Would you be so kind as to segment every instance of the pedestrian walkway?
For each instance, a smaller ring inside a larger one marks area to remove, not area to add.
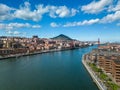
[[[85,60],[84,59],[84,55],[82,61],[82,62],[85,67],[95,82],[100,90],[107,90],[107,88],[103,83],[97,76],[91,69],[87,64]]]

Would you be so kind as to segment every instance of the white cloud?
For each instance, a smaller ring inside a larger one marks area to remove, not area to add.
[[[68,22],[65,24],[64,25],[58,24],[59,25],[63,27],[72,27],[77,26],[90,25],[98,23],[101,24],[107,23],[111,23],[117,21],[119,21],[120,19],[120,11],[117,11],[111,14],[109,14],[100,19],[98,19],[100,18],[87,20],[75,22]],[[120,23],[116,24],[119,26],[120,26]]]
[[[13,31],[15,32],[12,32],[12,34],[17,35],[21,34],[21,33],[17,31]]]
[[[64,17],[68,16],[70,12],[67,8],[66,6],[62,6],[58,7],[58,9],[56,10],[56,14],[60,17]]]
[[[115,11],[116,11],[120,10],[120,1],[118,1],[117,6],[116,4],[115,8],[112,9]]]
[[[25,35],[27,33],[23,32],[15,31],[18,30],[21,28],[33,28],[34,29],[41,28],[41,26],[39,25],[32,25],[28,23],[11,23],[7,24],[3,23],[0,23],[0,30],[5,30],[6,33],[12,35]]]
[[[82,21],[76,22],[69,22],[63,25],[63,27],[70,27],[77,26],[90,25],[94,24],[99,22],[99,19],[93,19],[89,20],[85,20],[81,22]]]
[[[90,25],[98,23],[104,24],[105,23],[111,23],[117,21],[119,21],[120,19],[120,11],[116,11],[115,13],[106,15],[106,16],[100,19],[95,19],[87,20],[76,22],[69,22],[63,25],[63,27],[68,27],[79,26],[86,25]],[[119,22],[117,25],[120,26]]]
[[[70,17],[75,16],[77,13],[79,11],[73,8],[69,8],[66,6],[57,6],[49,5],[45,6],[42,4],[35,5],[35,7],[33,6],[35,9],[32,10],[31,8],[31,4],[28,2],[24,2],[24,4],[19,6],[18,10],[17,8],[14,8],[14,9],[4,4],[0,4],[0,20],[3,20],[16,19],[16,18],[25,20],[40,21],[45,14],[50,16],[51,18],[55,18],[60,17],[58,18]]]
[[[49,24],[51,25],[49,26],[54,27],[59,27],[61,25],[56,24],[58,23],[53,22]]]
[[[42,27],[39,25],[33,25],[32,28],[37,28],[35,29],[40,28]]]
[[[94,24],[99,22],[99,19],[93,19],[89,20],[86,20],[81,23],[81,25],[89,25]]]
[[[25,20],[30,20],[37,21],[41,20],[42,16],[39,12],[39,11],[36,10],[32,11],[31,12],[30,3],[29,2],[25,2],[24,5],[25,6],[20,6],[20,9],[17,9],[14,13],[14,17],[17,18]]]
[[[10,35],[22,35],[25,34],[18,31],[15,31],[7,30],[6,33]]]
[[[10,34],[14,33],[10,30],[7,30],[6,33]]]
[[[45,14],[45,13],[49,12],[49,8],[48,7],[43,5],[44,4],[38,4],[40,5],[36,6],[37,10],[37,13],[41,15]]]
[[[75,22],[66,22],[68,23],[61,25],[63,24],[58,24],[54,22],[50,23],[50,26],[53,27],[61,27],[59,26],[64,27],[70,27],[79,26],[90,25],[94,24],[99,23],[100,19],[90,19],[92,20],[87,20]]]
[[[116,3],[118,4],[112,5],[110,5],[108,9],[109,12],[114,11],[120,11],[120,0]]]
[[[28,23],[10,23],[9,22],[8,27],[12,27],[21,28],[25,28],[23,27],[29,28],[31,25]]]
[[[13,18],[12,13],[11,15],[11,11],[15,10],[14,9],[9,7],[8,6],[4,4],[0,4],[0,20],[8,20]]]
[[[71,16],[75,16],[79,11],[76,9],[72,8],[71,11]]]
[[[0,4],[0,15],[4,15],[10,11],[12,9],[6,5],[2,4]]]
[[[100,0],[98,1],[94,1],[87,5],[82,6],[81,10],[85,12],[85,13],[89,13],[94,14],[98,13],[104,10],[106,6],[109,6],[112,2],[114,0]]]
[[[28,23],[10,23],[8,24],[0,23],[0,29],[3,30],[12,30],[20,28],[40,28],[42,26],[38,25],[32,25]]]
[[[117,26],[120,26],[120,23],[117,23]]]
[[[56,17],[55,13],[57,9],[57,7],[55,6],[47,6],[49,9],[49,16],[53,18],[56,18],[57,16]]]
[[[60,18],[69,17],[75,16],[77,14],[78,10],[74,9],[75,8],[69,9],[68,7],[64,6],[47,6],[49,10],[49,16],[53,18],[60,17]]]
[[[115,13],[111,14],[109,14],[101,19],[100,23],[110,23],[115,21],[120,20],[120,11],[116,11]]]

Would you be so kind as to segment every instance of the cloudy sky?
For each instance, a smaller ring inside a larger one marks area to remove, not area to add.
[[[33,35],[37,35],[42,38],[46,38],[44,37],[50,38],[60,34],[64,34],[76,39],[83,41],[84,40],[96,40],[99,38],[103,41],[120,41],[120,0],[0,0],[0,36],[15,36],[32,37]]]

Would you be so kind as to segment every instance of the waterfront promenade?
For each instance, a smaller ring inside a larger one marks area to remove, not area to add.
[[[103,83],[97,76],[91,69],[87,64],[85,60],[84,61],[84,56],[83,54],[82,61],[82,62],[88,72],[96,84],[100,90],[107,90],[107,88]]]

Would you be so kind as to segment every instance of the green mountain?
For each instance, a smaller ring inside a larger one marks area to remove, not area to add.
[[[61,34],[60,35],[52,38],[50,39],[56,40],[60,40],[67,41],[70,40],[68,41],[74,40],[69,37],[65,35]]]

